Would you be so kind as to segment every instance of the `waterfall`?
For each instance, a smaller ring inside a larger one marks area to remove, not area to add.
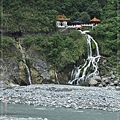
[[[98,63],[100,59],[100,57],[99,50],[97,42],[88,34],[84,31],[78,30],[82,33],[80,34],[84,34],[87,40],[88,51],[88,55],[87,59],[86,59],[84,64],[79,66],[79,67],[74,66],[74,68],[71,73],[71,80],[69,80],[68,84],[76,84],[78,85],[82,82],[84,82],[89,78],[93,76],[95,76],[99,74],[98,67]],[[95,45],[96,51],[95,50],[96,54],[94,56],[93,54],[92,45],[92,41]]]
[[[55,76],[57,83],[58,85],[59,83],[58,76],[56,70],[55,72]]]
[[[30,85],[32,84],[31,79],[30,71],[26,63],[25,54],[25,53],[20,43],[19,42],[19,47],[21,51],[20,51],[22,54],[22,59],[24,63],[26,70],[27,70],[28,78]]]

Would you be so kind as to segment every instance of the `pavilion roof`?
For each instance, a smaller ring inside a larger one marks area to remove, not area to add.
[[[56,19],[60,21],[69,20],[71,19],[69,18],[65,18],[67,17],[63,14],[64,15],[58,15]]]
[[[80,23],[80,24],[84,23],[84,22],[80,20],[76,20],[71,23]]]
[[[93,22],[100,22],[100,20],[95,17],[89,21]]]

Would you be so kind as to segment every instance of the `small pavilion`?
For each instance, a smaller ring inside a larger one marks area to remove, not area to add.
[[[100,20],[95,17],[89,21],[92,22],[90,23],[96,24],[100,23]]]
[[[67,21],[71,20],[69,19],[71,18],[65,18],[67,17],[63,14],[64,15],[58,15],[56,19],[57,20],[56,23],[57,26],[67,26]]]

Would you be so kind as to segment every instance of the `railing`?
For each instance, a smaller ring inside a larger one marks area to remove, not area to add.
[[[83,26],[88,27],[93,27],[98,25],[96,24],[97,25],[89,24],[82,24],[80,25],[65,25],[67,26],[63,25],[57,25],[58,28],[67,28],[65,27],[70,28],[79,28]]]

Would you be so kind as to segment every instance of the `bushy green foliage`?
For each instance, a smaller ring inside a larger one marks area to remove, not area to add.
[[[76,31],[71,31],[70,33],[66,34],[64,34],[56,33],[50,36],[51,35],[46,36],[46,35],[31,36],[26,36],[25,41],[26,46],[31,45],[34,43],[35,45],[35,49],[39,51],[40,53],[44,53],[45,54],[47,59],[52,65],[58,69],[62,68],[66,65],[72,63],[76,63],[74,62],[80,58],[86,51],[86,41],[85,37],[80,34],[80,32]]]
[[[15,42],[13,38],[4,36],[2,36],[0,42],[0,51],[1,55],[0,53],[0,58],[6,58],[7,59],[9,57],[19,57],[17,54],[18,51],[14,49],[16,49],[15,46],[14,42]]]
[[[107,60],[108,60],[106,64],[107,65],[111,67],[117,67],[118,61],[117,63],[117,59],[119,56],[117,54],[120,49],[120,43],[119,30],[120,16],[119,12],[120,10],[118,8],[119,5],[117,0],[107,0],[107,4],[103,7],[102,18],[101,24],[98,25],[94,30],[93,32],[92,30],[92,35],[96,38],[97,38],[99,43],[101,55],[106,56],[107,56]]]
[[[46,4],[43,0],[34,1],[30,0],[31,1],[15,0],[10,0],[6,1],[3,1],[2,4],[3,9],[2,13],[4,14],[3,19],[3,23],[5,28],[6,26],[8,30],[11,31],[18,31],[20,30],[24,32],[28,31],[31,32],[47,32],[47,33],[55,29],[55,20],[57,12],[56,10],[52,9],[44,9],[44,8]]]

